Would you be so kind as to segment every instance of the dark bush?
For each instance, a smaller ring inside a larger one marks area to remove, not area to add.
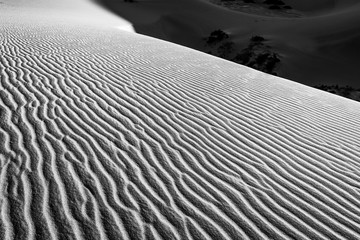
[[[277,54],[275,53],[271,53],[273,54],[269,55],[267,60],[265,68],[266,72],[271,73],[272,73],[274,69],[276,66],[276,64],[280,62],[280,60]]]
[[[320,86],[315,87],[321,90],[327,91],[329,87],[325,85],[322,85]]]
[[[237,54],[232,61],[245,65],[247,65],[249,62],[252,56],[252,54],[250,50],[248,49],[243,50],[241,53],[239,53]]]
[[[253,0],[243,0],[245,4],[246,3],[255,3],[255,1]]]
[[[353,91],[356,90],[352,87],[348,85],[346,85],[344,89],[347,91]]]
[[[254,36],[250,39],[251,42],[255,42],[259,43],[265,41],[265,38],[264,38],[260,36],[256,36],[258,35]]]
[[[266,39],[264,37],[256,35],[251,37],[247,47],[241,50],[241,52],[236,53],[234,52],[236,48],[235,43],[229,40],[225,41],[224,40],[229,38],[228,34],[221,30],[217,30],[212,32],[208,38],[205,38],[205,40],[210,46],[211,50],[208,51],[208,53],[252,68],[274,75],[278,75],[274,71],[280,61],[279,55],[271,50],[271,47],[265,44]]]
[[[219,29],[214,31],[213,31],[207,39],[207,44],[212,45],[210,44],[215,44],[221,41],[229,38],[229,35],[223,31]]]
[[[224,42],[223,44],[219,46],[218,51],[219,57],[224,58],[226,58],[233,52],[234,48],[234,43],[232,42]]]
[[[268,53],[263,53],[265,54],[261,54],[256,57],[256,62],[258,65],[262,65],[268,58],[269,60],[270,54]]]
[[[282,7],[284,8],[282,9],[292,9],[292,7],[287,5]]]

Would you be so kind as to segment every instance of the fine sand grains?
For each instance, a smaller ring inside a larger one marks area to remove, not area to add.
[[[360,122],[360,104],[355,102],[282,79],[274,77],[170,43],[112,29],[77,27],[47,23],[12,24],[6,20],[0,25],[0,239],[360,239]]]

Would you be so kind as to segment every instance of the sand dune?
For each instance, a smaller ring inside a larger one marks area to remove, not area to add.
[[[166,42],[118,30],[112,26],[92,26],[71,22],[41,21],[36,17],[18,18],[9,11],[0,16],[1,35],[0,80],[0,239],[360,239],[360,166],[359,103],[330,94],[283,79],[270,76],[245,67]]]

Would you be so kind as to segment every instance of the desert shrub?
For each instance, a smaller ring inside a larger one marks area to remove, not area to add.
[[[207,38],[206,43],[210,45],[218,43],[224,40],[229,38],[229,35],[223,31],[219,29],[217,30],[216,30],[210,33],[210,36]]]
[[[264,38],[260,36],[256,36],[258,35],[251,37],[250,41],[252,42],[259,43],[265,41],[265,38]]]
[[[346,90],[345,89],[341,95],[344,97],[349,98],[351,94],[351,91]]]
[[[271,50],[270,46],[266,46],[263,42],[267,40],[263,37],[257,35],[252,37],[251,38],[248,47],[244,48],[240,53],[236,54],[232,61],[239,63],[270,74],[277,75],[274,71],[277,65],[280,61],[279,55]]]
[[[237,53],[235,53],[235,43],[231,41],[227,40],[230,36],[222,30],[217,30],[212,32],[208,38],[205,38],[206,43],[208,44],[210,48],[207,52],[210,54],[253,68],[270,74],[277,75],[274,71],[280,61],[279,55],[271,50],[271,47],[265,44],[266,39],[264,37],[256,35],[251,37],[248,46]]]
[[[266,59],[265,72],[269,73],[273,73],[274,70],[276,66],[276,64],[280,62],[280,60],[278,54],[274,53],[272,53],[268,55]]]
[[[252,57],[252,53],[251,53],[250,49],[244,49],[244,50],[236,55],[232,60],[232,61],[245,65],[247,65]]]
[[[269,60],[270,54],[271,53],[265,53],[258,55],[256,58],[256,63],[259,65],[265,64],[264,63],[268,58]]]
[[[292,9],[292,7],[287,5],[283,6],[283,9]]]
[[[314,86],[317,88],[321,90],[327,91],[329,88],[330,87],[325,85],[322,85],[318,86]]]
[[[346,85],[344,89],[347,91],[353,91],[356,90],[352,87],[348,85]]]
[[[252,61],[250,61],[246,64],[245,65],[252,68],[259,70],[260,70],[254,61],[250,60]]]
[[[234,48],[234,43],[232,42],[224,42],[223,44],[218,47],[218,51],[219,57],[224,58],[226,58],[233,52]]]
[[[255,3],[255,1],[253,0],[243,0],[245,4],[246,3]]]
[[[347,86],[344,87],[343,92],[343,96],[346,97],[350,97],[351,93],[355,91],[355,89],[347,85]]]

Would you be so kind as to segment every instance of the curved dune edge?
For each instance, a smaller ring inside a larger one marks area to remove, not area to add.
[[[1,34],[0,79],[0,239],[270,239],[360,239],[360,162],[359,107],[358,103],[279,78],[274,77],[176,45],[134,34],[101,28],[92,29],[46,24],[20,24],[15,26],[3,21],[0,25]]]

